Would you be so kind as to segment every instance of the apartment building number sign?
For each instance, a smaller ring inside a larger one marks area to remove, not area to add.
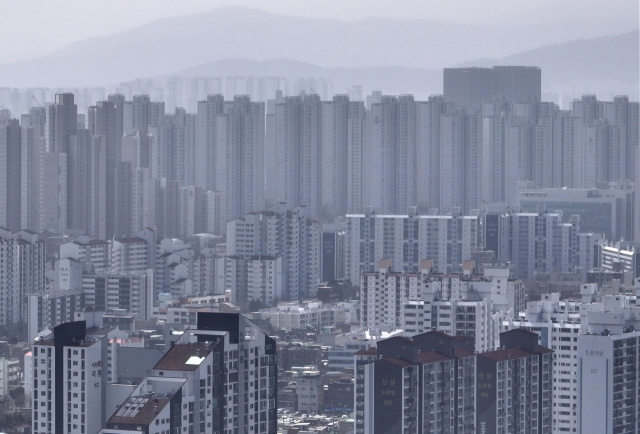
[[[95,379],[100,378],[102,373],[101,366],[101,361],[99,360],[97,361],[92,363],[91,366],[91,377]],[[95,383],[94,381],[94,388],[99,388],[100,386],[100,381],[96,381]]]

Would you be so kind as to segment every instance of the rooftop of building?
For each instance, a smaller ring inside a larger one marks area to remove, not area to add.
[[[83,243],[77,240],[72,241],[73,244],[84,246],[89,245],[107,245],[109,244],[107,241],[98,239],[91,239],[93,240],[89,240],[87,243]]]
[[[73,347],[90,347],[95,344],[99,342],[99,340],[82,340],[78,341],[75,341],[70,343],[64,346]],[[35,345],[51,346],[55,346],[54,340],[42,340],[40,341],[35,341],[34,344]]]
[[[476,354],[463,348],[458,348],[457,346],[454,350],[454,353],[455,357],[459,358],[466,357],[474,356]]]
[[[125,237],[121,238],[117,238],[114,240],[120,243],[145,243],[146,245],[146,241],[141,238],[137,237]]]
[[[417,343],[410,339],[406,337],[402,336],[393,336],[385,340],[386,341],[398,340],[406,343],[412,345],[417,345]]]
[[[468,336],[459,335],[453,336],[438,330],[431,330],[421,334],[423,335],[432,334],[430,335],[435,335],[451,340],[462,341],[466,341],[473,340],[473,338]]]
[[[359,351],[355,353],[355,355],[370,356],[376,356],[377,354],[377,348],[375,347],[371,347],[367,349],[365,349],[359,350]]]
[[[451,358],[436,352],[428,351],[423,351],[418,354],[418,362],[423,363],[430,363],[449,360],[453,360]]]
[[[515,332],[514,331],[518,333],[522,333],[538,338],[539,335],[536,333],[532,331],[522,328],[517,328],[519,329],[515,329],[509,330],[503,333]]]
[[[495,361],[504,361],[533,356],[538,355],[535,353],[533,353],[520,348],[507,348],[486,352],[478,355]],[[538,353],[542,354],[546,354],[553,353],[553,351],[545,347],[538,345]]]
[[[113,416],[108,420],[107,424],[123,424],[148,425],[152,423],[165,406],[169,404],[170,398],[158,398],[150,395],[140,396],[130,397],[121,405]]]
[[[191,343],[187,344],[176,344],[164,355],[153,369],[160,370],[191,371],[195,371],[202,362],[211,352],[215,345],[208,345],[205,343]]]
[[[478,355],[480,356],[498,362],[534,356],[535,354],[525,350],[517,348],[511,348],[509,349],[501,349],[493,351],[482,353]]]
[[[105,336],[117,329],[114,327],[101,327],[96,326],[88,328],[87,327],[86,333],[88,334],[86,335],[101,336]]]
[[[275,260],[279,258],[281,256],[269,255],[257,255],[249,257],[249,260]]]
[[[388,357],[383,359],[381,360],[383,360],[403,368],[406,367],[414,366],[414,364],[403,359],[397,358]]]

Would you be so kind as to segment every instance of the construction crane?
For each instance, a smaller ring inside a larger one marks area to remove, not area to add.
[[[38,107],[38,108],[42,108],[42,107],[39,103],[35,96],[36,95],[32,95],[32,97]]]

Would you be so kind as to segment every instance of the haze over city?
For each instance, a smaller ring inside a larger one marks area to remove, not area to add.
[[[638,0],[420,0],[244,0],[34,1],[0,0],[0,205],[0,433],[134,434],[203,433],[227,434],[640,433],[638,361],[640,357],[640,13]]]

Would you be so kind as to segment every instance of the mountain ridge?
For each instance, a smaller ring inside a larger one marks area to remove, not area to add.
[[[499,59],[478,59],[454,65],[460,67],[487,67],[513,64],[542,67],[542,92],[558,93],[563,91],[563,87],[571,88],[580,85],[584,88],[575,92],[591,92],[603,87],[608,82],[619,89],[619,93],[628,93],[634,100],[638,85],[638,51],[634,43],[640,35],[635,31],[609,37],[584,39],[542,47]],[[442,70],[402,67],[336,68],[324,67],[310,63],[287,58],[258,61],[247,59],[226,59],[211,63],[202,64],[158,76],[156,78],[175,76],[193,77],[204,76],[278,76],[290,78],[305,77],[322,77],[333,81],[335,93],[344,93],[348,87],[357,84],[362,85],[366,91],[381,90],[390,94],[412,93],[423,98],[431,94],[442,93]],[[575,55],[551,65],[545,58],[555,56],[568,50],[573,51]],[[606,55],[614,56],[612,61],[586,68],[584,64],[594,58],[602,58]],[[625,47],[616,51],[614,47]]]
[[[554,35],[534,31],[546,27],[512,28],[483,26],[416,19],[408,20],[371,18],[350,22],[317,18],[304,18],[275,14],[251,8],[233,7],[216,9],[206,13],[161,19],[123,32],[76,42],[49,55],[26,61],[0,65],[0,81],[12,87],[106,85],[143,77],[152,77],[230,58],[243,58],[257,60],[289,58],[325,67],[352,68],[405,67],[432,70],[459,64],[476,57],[501,58],[554,41]],[[575,28],[567,33],[565,28],[562,38],[581,33]]]

